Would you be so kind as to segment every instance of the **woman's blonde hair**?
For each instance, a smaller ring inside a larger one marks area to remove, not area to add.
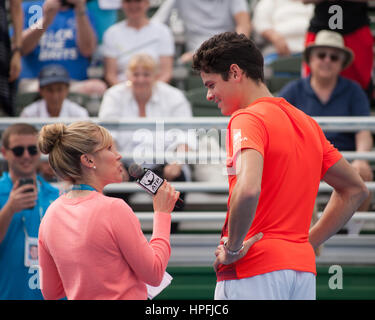
[[[157,73],[158,71],[158,65],[152,56],[149,55],[144,53],[140,53],[133,56],[132,56],[128,63],[127,70],[127,72],[134,72],[136,68],[140,67],[145,69],[153,73]]]
[[[94,123],[87,121],[80,121],[67,125],[61,123],[51,124],[43,126],[39,134],[38,141],[38,147],[43,154],[49,154],[49,162],[52,168],[58,177],[66,181],[73,183],[78,179],[82,178],[81,155],[92,153],[111,145],[113,141],[111,136],[107,129]]]

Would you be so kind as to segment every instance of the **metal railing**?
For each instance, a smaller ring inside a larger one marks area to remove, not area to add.
[[[225,211],[186,211],[182,212],[174,212],[171,216],[172,222],[220,222],[224,223],[226,215]],[[351,219],[353,221],[371,222],[375,222],[375,212],[356,212]],[[153,217],[154,213],[146,211],[139,211],[135,213],[136,215],[141,222],[148,222],[153,221]],[[322,212],[318,212],[318,217],[322,216]]]
[[[93,116],[90,120],[111,130],[116,129],[132,131],[138,129],[154,129],[158,125],[163,125],[165,130],[176,128],[183,130],[204,128],[207,129],[215,128],[220,129],[226,129],[230,117],[195,117],[187,119],[166,118],[158,119],[111,119],[103,120]],[[354,132],[361,130],[369,130],[375,133],[375,117],[372,116],[368,117],[313,117],[318,123],[324,131],[331,131]],[[36,118],[2,117],[0,120],[0,131],[4,130],[11,124],[22,122],[26,122],[40,128],[45,124],[56,123],[71,123],[75,121],[82,121],[82,119],[74,118],[43,118],[45,119]]]
[[[168,130],[177,128],[182,131],[195,130],[221,130],[221,138],[225,138],[225,131],[227,127],[229,118],[227,117],[197,117],[186,119],[167,118],[159,119],[111,119],[105,120],[92,117],[90,120],[111,130],[116,130],[136,132],[137,129],[148,129],[152,131]],[[223,148],[215,152],[212,151],[207,153],[200,151],[178,152],[161,152],[144,153],[143,158],[152,163],[162,160],[170,162],[172,160],[182,163],[193,164],[203,164],[206,159],[210,161],[209,163],[224,164],[226,156]],[[326,131],[331,131],[354,132],[360,130],[369,130],[375,133],[375,117],[315,117],[314,119],[318,122],[322,129]],[[71,118],[5,118],[0,118],[0,131],[4,130],[10,125],[15,123],[24,122],[31,124],[40,129],[44,125],[58,122],[62,122],[67,124],[83,119]],[[343,156],[349,161],[356,159],[371,160],[375,160],[375,151],[369,152],[342,152]],[[122,154],[123,161],[129,162],[134,161],[133,154]],[[42,156],[43,161],[47,160],[47,156]],[[208,133],[206,137],[211,137]],[[0,161],[4,159],[0,156]]]
[[[200,192],[227,193],[229,189],[227,182],[172,182],[175,189],[181,192]],[[104,193],[127,193],[142,192],[146,192],[134,182],[124,182],[122,183],[116,183],[108,185],[104,188]],[[319,188],[319,192],[328,192],[332,191],[332,187],[325,182],[321,182]],[[375,191],[375,182],[364,182],[370,191]]]
[[[170,152],[146,153],[142,154],[142,159],[146,159],[152,163],[159,163],[156,161],[169,162],[176,162],[184,164],[225,164],[226,156],[225,151],[221,150],[218,152],[197,152],[193,151],[183,152]],[[375,160],[375,151],[366,152],[345,151],[341,153],[345,159],[349,161],[358,160],[365,160],[370,161]],[[133,155],[126,153],[121,153],[122,157],[122,161],[129,163],[134,162],[135,160]],[[41,155],[41,160],[45,161],[49,160],[47,155]],[[0,161],[4,160],[2,154],[0,154]]]

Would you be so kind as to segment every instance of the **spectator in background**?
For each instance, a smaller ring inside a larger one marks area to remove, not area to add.
[[[173,8],[177,9],[178,15],[182,20],[184,25],[186,46],[186,52],[180,57],[180,61],[184,63],[192,61],[194,51],[206,40],[215,34],[227,31],[235,31],[240,34],[243,33],[250,38],[251,30],[251,25],[248,4],[246,0],[225,0],[221,1],[203,0],[165,0],[152,19],[167,23]]]
[[[157,80],[158,67],[154,59],[146,54],[135,54],[128,63],[127,75],[128,81],[120,83],[108,89],[104,95],[98,116],[101,119],[119,119],[142,118],[164,119],[170,117],[187,119],[192,116],[191,106],[182,91],[166,83]],[[143,161],[143,166],[150,168],[160,176],[169,181],[191,181],[191,171],[188,164],[180,164],[175,161],[168,163],[164,160],[163,164],[155,163],[154,159],[147,159],[146,154],[154,154],[161,146],[161,152],[168,151],[185,153],[188,149],[187,136],[179,130],[163,132],[164,141],[159,141],[155,132],[142,129],[135,131],[112,132],[115,141],[119,151],[128,156],[134,155],[131,160],[124,160],[125,165],[123,179],[129,180],[127,169],[131,163]],[[178,224],[172,222],[172,232],[176,231]],[[184,206],[179,206],[175,211],[182,211]],[[180,198],[184,199],[185,194],[181,194]]]
[[[315,4],[315,10],[308,29],[305,42],[306,46],[314,42],[317,33],[321,30],[331,30],[339,33],[343,36],[345,45],[353,51],[354,55],[353,63],[341,73],[342,76],[355,81],[364,89],[371,102],[372,96],[372,85],[371,76],[373,68],[373,46],[374,42],[370,27],[370,22],[368,14],[368,1],[363,0],[353,1],[310,0],[303,0],[304,3],[311,3]],[[304,76],[307,76],[310,72],[308,65],[304,64]]]
[[[41,71],[39,75],[39,92],[41,99],[40,99],[25,107],[19,117],[31,117],[40,118],[61,117],[66,118],[70,117],[77,118],[89,118],[89,114],[87,110],[76,103],[68,99],[70,80],[69,75],[65,68],[59,65],[46,65]],[[41,162],[39,168],[40,174],[48,181],[53,181],[56,177],[48,162]]]
[[[253,22],[254,30],[266,40],[265,46],[262,50],[266,65],[280,57],[301,54],[304,49],[304,39],[309,22],[313,12],[313,5],[305,5],[299,0],[260,0],[254,9]]]
[[[288,84],[281,90],[280,96],[285,98],[289,102],[311,116],[370,116],[370,106],[365,94],[359,85],[355,82],[340,76],[341,71],[350,66],[354,57],[352,50],[345,47],[343,37],[338,33],[327,30],[323,30],[318,33],[314,43],[309,44],[304,51],[304,59],[312,73],[306,78],[299,79]],[[371,151],[373,144],[371,132],[367,130],[361,130],[356,133],[348,132],[325,132],[327,139],[340,151],[355,151],[362,152]],[[367,161],[363,160],[354,160],[351,164],[357,171],[364,181],[373,181],[373,176],[372,169]],[[357,211],[368,211],[371,200],[371,195],[361,206]]]
[[[103,94],[106,88],[105,83],[98,79],[88,79],[87,74],[87,69],[90,63],[90,58],[96,49],[97,41],[93,25],[93,19],[87,11],[86,6],[86,0],[67,0],[67,5],[62,5],[61,0],[48,0],[42,1],[25,2],[23,5],[25,17],[25,29],[23,33],[22,53],[23,57],[22,62],[23,70],[21,74],[22,79],[19,86],[19,92],[32,92],[38,90],[38,84],[37,77],[42,67],[48,64],[62,64],[68,71],[72,80],[70,90],[76,92],[87,94]]]
[[[39,282],[32,279],[35,275],[36,269],[30,269],[30,260],[26,258],[31,246],[37,244],[39,226],[43,216],[48,207],[59,195],[59,191],[53,187],[37,174],[37,170],[40,160],[40,154],[37,147],[37,129],[28,124],[18,123],[10,126],[3,132],[1,151],[8,164],[9,172],[4,172],[0,179],[0,300],[10,299],[31,300],[43,298],[40,289],[33,286]],[[20,178],[32,178],[35,183],[21,186]],[[26,192],[31,189],[31,192]]]
[[[137,54],[131,58],[128,64],[127,75],[128,80],[120,83],[108,89],[104,95],[99,112],[98,117],[102,119],[115,118],[115,119],[144,118],[165,118],[169,117],[188,118],[192,116],[191,106],[182,91],[166,83],[157,80],[158,70],[158,65],[152,57],[146,54]],[[150,140],[144,141],[134,134],[134,132],[111,132],[116,142],[118,150],[128,155],[132,155],[140,149],[153,151],[155,148],[153,135]],[[158,165],[158,170],[163,177],[169,181],[190,179],[190,173],[187,167],[177,164]],[[171,140],[165,141],[165,150],[171,150],[178,147],[184,146],[186,142],[185,138],[180,140],[175,141],[170,136]],[[157,168],[154,164],[153,169]]]
[[[11,42],[9,36],[7,13],[5,5],[5,0],[0,0],[0,108],[9,116],[15,116],[14,103],[14,99],[16,92],[16,84],[15,82],[19,75],[21,70],[21,52],[23,18],[21,0],[14,0],[10,1],[10,12],[13,28],[13,38]]]
[[[19,116],[24,117],[36,117],[40,118],[61,117],[88,118],[89,114],[87,110],[81,106],[67,98],[69,93],[70,78],[66,69],[59,65],[51,65],[53,64],[45,66],[40,72],[39,77],[39,93],[42,98],[25,107]]]
[[[130,58],[137,53],[147,53],[157,60],[160,67],[159,68],[158,80],[166,82],[169,82],[172,76],[174,51],[174,42],[172,34],[168,27],[158,22],[154,22],[149,20],[147,13],[149,6],[149,0],[122,0],[122,8],[126,16],[126,20],[121,21],[111,27],[104,33],[103,40],[104,67],[105,79],[110,86],[117,84],[125,79],[125,71]]]

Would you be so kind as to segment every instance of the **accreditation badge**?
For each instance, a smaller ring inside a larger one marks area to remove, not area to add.
[[[38,261],[38,238],[36,237],[32,237],[26,236],[25,239],[25,243],[24,262],[25,266],[28,267],[35,266],[39,264]]]

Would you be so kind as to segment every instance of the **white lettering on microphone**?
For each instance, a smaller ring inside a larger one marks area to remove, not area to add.
[[[163,182],[163,179],[162,179],[151,171],[152,170],[146,170],[146,172],[139,182],[142,186],[154,194],[155,194],[160,186]]]

